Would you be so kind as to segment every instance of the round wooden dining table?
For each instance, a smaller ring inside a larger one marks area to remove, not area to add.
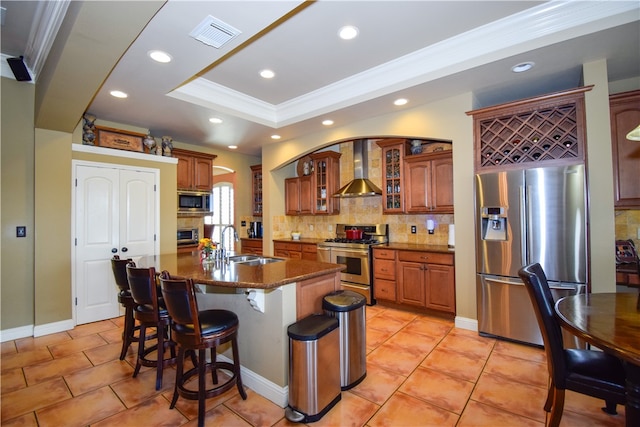
[[[597,294],[583,294],[564,297],[556,302],[555,310],[562,326],[574,334],[602,350],[616,356],[622,360],[625,368],[626,378],[625,390],[627,402],[625,406],[626,420],[626,426],[640,427],[640,297],[637,293],[601,293]]]

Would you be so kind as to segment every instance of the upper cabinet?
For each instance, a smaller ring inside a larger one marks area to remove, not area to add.
[[[640,90],[610,95],[610,104],[612,148],[614,176],[615,207],[621,209],[640,209],[640,187],[638,178],[640,167],[640,141],[627,140],[626,136],[629,132],[640,124]]]
[[[213,161],[216,156],[209,154],[174,148],[172,152],[174,157],[178,159],[177,170],[177,188],[185,190],[198,190],[210,192],[213,186],[212,179],[212,171]]]
[[[488,171],[528,168],[566,164],[584,163],[585,157],[585,131],[584,92],[591,90],[589,86],[526,99],[468,112],[474,120],[475,169],[477,173]]]
[[[453,213],[453,161],[451,147],[451,141],[437,140],[424,140],[422,146],[417,139],[418,147],[412,147],[408,139],[384,139],[376,142],[381,147],[382,169],[383,213],[387,214],[408,213],[412,214],[433,213]]]
[[[289,178],[285,180],[285,215],[329,215],[339,213],[339,199],[331,197],[339,189],[340,179],[340,165],[339,161],[341,154],[333,151],[325,151],[311,154],[300,161],[308,164],[299,170],[304,172],[298,178]]]
[[[252,176],[252,212],[253,216],[262,216],[263,209],[262,194],[262,165],[255,165],[251,166]]]

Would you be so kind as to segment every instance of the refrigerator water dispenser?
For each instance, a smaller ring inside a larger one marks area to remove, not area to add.
[[[507,241],[507,219],[504,207],[482,207],[481,224],[482,239],[490,241]]]

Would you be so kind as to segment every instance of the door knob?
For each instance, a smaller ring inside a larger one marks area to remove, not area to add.
[[[126,247],[124,247],[120,250],[123,252],[127,252],[128,250],[128,248]]]
[[[112,247],[111,252],[115,254],[116,253],[118,252],[117,248],[113,248]]]

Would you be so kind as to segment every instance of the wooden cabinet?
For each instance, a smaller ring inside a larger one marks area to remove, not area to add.
[[[252,172],[252,212],[253,216],[262,216],[263,209],[262,192],[262,165],[255,165],[250,167]]]
[[[407,139],[384,139],[376,142],[381,147],[382,171],[383,176],[382,187],[383,213],[387,214],[408,213],[412,214],[425,213],[453,213],[453,164],[452,151],[448,150],[411,155],[411,148]],[[425,140],[426,143],[445,142],[438,140]]]
[[[327,215],[339,213],[339,199],[331,197],[339,188],[340,178],[340,170],[339,159],[342,154],[331,151],[309,154],[312,164],[313,172],[309,175],[285,179],[285,215]]]
[[[628,140],[625,135],[640,124],[640,90],[610,95],[611,132],[614,176],[614,186],[615,207],[621,209],[640,209],[640,187],[639,183],[640,157],[640,142]]]
[[[373,248],[373,271],[374,295],[375,299],[396,302],[397,298],[396,291],[396,251],[391,249],[383,248]]]
[[[410,251],[398,251],[399,268],[398,281],[398,302],[455,314],[455,286],[453,260],[453,254]]]
[[[305,280],[298,282],[296,290],[296,320],[300,320],[312,314],[323,312],[322,303],[325,296],[330,293],[340,289],[340,272]]]
[[[406,213],[453,213],[453,160],[451,151],[432,153],[408,156],[405,161],[404,175],[406,180],[405,209]]]
[[[246,254],[253,254],[263,256],[263,244],[262,239],[241,238],[241,253]]]
[[[317,245],[314,243],[296,242],[274,241],[274,255],[277,257],[283,257],[295,259],[303,259],[317,261]]]
[[[404,212],[404,198],[405,188],[403,176],[404,176],[404,160],[410,151],[410,145],[406,139],[384,139],[376,142],[381,148],[382,170],[382,189],[383,213],[391,214]]]
[[[295,178],[289,178],[285,179],[285,215],[308,215],[312,214],[312,175]]]
[[[521,100],[468,112],[474,119],[475,171],[479,172],[584,163],[585,157],[585,126],[584,93],[593,87],[589,86]]]
[[[177,170],[177,188],[185,190],[197,190],[210,192],[212,189],[212,166],[215,155],[179,149],[174,149],[172,152],[173,156],[178,159]]]

